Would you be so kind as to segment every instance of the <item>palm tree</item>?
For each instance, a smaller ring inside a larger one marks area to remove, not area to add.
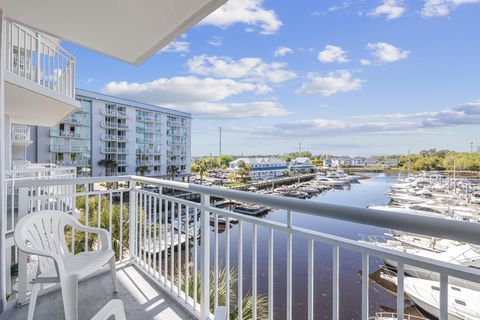
[[[98,212],[99,203],[98,205],[99,197],[89,197],[88,204],[88,213],[86,213],[86,201],[85,197],[77,197],[76,202],[76,207],[80,212],[80,216],[79,223],[87,225],[86,215],[88,214],[88,226],[96,227],[99,226],[104,229],[110,230],[110,201],[108,196],[100,196],[100,220]],[[112,203],[111,218],[112,223],[111,230],[112,247],[115,253],[117,259],[128,251],[129,227],[128,205],[124,203],[122,215],[120,215],[121,209],[120,204]],[[76,253],[85,251],[85,238],[86,234],[83,232],[76,232],[74,247]],[[87,247],[90,252],[98,246],[98,238],[96,234],[88,233]],[[67,238],[67,247],[71,248],[71,231],[66,229]],[[120,233],[122,233],[122,244],[123,252],[120,253]],[[120,223],[120,217],[122,217],[122,223]]]
[[[107,176],[111,176],[114,169],[116,168],[117,164],[115,160],[109,159],[103,159],[98,162],[98,165],[105,168],[105,171]]]
[[[238,276],[237,271],[232,267],[228,272],[225,267],[221,265],[218,272],[218,283],[215,285],[215,275],[213,269],[210,273],[210,286],[209,290],[210,302],[210,310],[213,314],[214,310],[215,287],[217,287],[218,295],[218,305],[226,305],[227,289],[227,274],[229,279],[230,289],[229,296],[232,303],[230,310],[230,319],[235,320],[243,320],[252,319],[253,315],[253,297],[251,292],[246,293],[243,297],[242,302],[242,318],[238,318],[238,306],[233,307],[234,303],[238,301],[237,294],[235,290]],[[268,319],[268,298],[264,295],[259,294],[256,298],[256,313],[258,319]],[[193,298],[195,290],[194,289],[195,280],[194,273],[190,271],[188,279],[183,278],[186,272],[182,271],[181,288],[184,292],[186,289],[186,282],[188,281],[188,295]],[[201,297],[201,277],[200,273],[197,273],[197,301],[200,301]],[[175,277],[176,284],[178,285],[177,277]]]
[[[192,172],[193,172],[200,175],[200,183],[203,184],[203,178],[204,174],[208,171],[208,166],[207,161],[203,160],[198,161],[200,162],[194,163],[192,165]]]
[[[178,174],[180,170],[179,170],[178,166],[173,165],[169,165],[171,166],[168,166],[167,171],[170,176],[171,176],[171,180],[173,181]]]
[[[148,171],[148,167],[146,166],[138,166],[137,168],[136,166],[136,171],[139,175],[144,176],[147,171]]]
[[[239,169],[238,172],[239,175],[242,181],[242,182],[246,182],[249,177],[250,177],[251,169],[251,165],[247,164],[242,160],[240,160],[237,165]]]

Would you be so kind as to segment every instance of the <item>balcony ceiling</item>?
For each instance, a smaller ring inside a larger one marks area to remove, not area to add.
[[[17,124],[36,125],[51,127],[56,125],[80,107],[79,102],[73,99],[64,96],[54,91],[21,78],[7,72],[5,74],[5,113],[10,116],[10,121]]]
[[[222,5],[227,0],[184,0],[180,1],[152,0],[133,1],[129,0],[88,0],[76,1],[54,0],[2,0],[0,5],[6,17],[55,37],[62,39],[136,65],[140,64]]]

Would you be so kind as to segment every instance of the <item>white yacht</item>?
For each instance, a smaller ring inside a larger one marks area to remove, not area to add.
[[[448,319],[453,320],[480,319],[480,292],[449,284],[448,287]],[[404,291],[417,306],[435,317],[439,318],[439,308],[440,286],[438,281],[427,280],[409,277],[404,277]],[[382,274],[381,277],[389,282],[397,283],[397,276]]]

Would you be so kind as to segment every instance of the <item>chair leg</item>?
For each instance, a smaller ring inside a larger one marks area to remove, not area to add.
[[[65,317],[66,320],[78,320],[78,277],[68,277],[61,280],[61,286],[63,302]]]
[[[38,294],[41,288],[41,284],[36,283],[32,287],[30,299],[28,310],[28,314],[27,319],[29,320],[33,320],[34,314],[35,309],[38,296]]]
[[[115,254],[110,260],[110,266],[112,278],[112,285],[113,293],[117,293],[118,291],[117,283],[116,268],[116,263]]]

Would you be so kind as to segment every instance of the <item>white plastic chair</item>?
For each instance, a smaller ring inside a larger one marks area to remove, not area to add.
[[[117,292],[117,286],[115,262],[115,255],[111,245],[111,238],[108,232],[103,229],[84,226],[68,214],[58,211],[41,211],[26,215],[16,224],[14,235],[15,243],[19,249],[27,254],[39,256],[37,274],[33,282],[28,315],[28,320],[32,320],[38,294],[43,283],[60,283],[66,320],[78,320],[78,281],[99,269],[106,264],[110,263],[112,279],[113,292]],[[68,250],[65,235],[65,229],[67,225],[79,231],[98,234],[101,244],[99,250],[78,253],[74,255]]]
[[[107,320],[111,318],[113,316],[115,320],[126,320],[126,317],[122,301],[118,299],[112,299],[94,316],[89,320]]]

